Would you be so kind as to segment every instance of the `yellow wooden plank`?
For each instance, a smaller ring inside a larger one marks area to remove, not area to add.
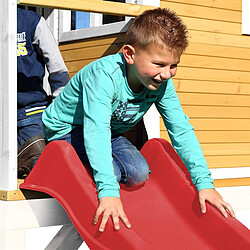
[[[249,60],[250,56],[250,46],[247,48],[228,46],[213,44],[196,43],[191,41],[189,45],[183,55],[188,54],[203,55],[208,56],[223,57],[241,59],[245,59]],[[124,33],[120,34],[119,34],[108,36],[88,39],[67,43],[62,44],[59,46],[61,51],[75,49],[80,48],[93,47],[101,45],[106,45],[114,43],[123,43],[124,41]]]
[[[206,156],[225,155],[223,156],[234,155],[250,155],[250,143],[235,143],[219,144],[213,143],[215,144],[201,144],[201,147],[204,154]],[[249,164],[250,166],[250,161]]]
[[[200,105],[196,106],[188,105],[182,105],[184,112],[191,118],[246,118],[244,119],[250,118],[250,108],[248,107],[233,107],[209,106],[204,106]]]
[[[25,198],[22,192],[20,191],[19,186],[19,185],[24,182],[23,181],[22,179],[18,179],[17,186],[17,190],[12,191],[0,190],[0,200],[6,200],[4,201],[13,200],[21,200],[25,199]]]
[[[76,73],[77,72],[75,72],[71,72],[73,73],[69,73],[70,80]]]
[[[214,180],[214,186],[217,187],[227,187],[244,186],[250,186],[250,178],[234,178],[232,179],[228,179]]]
[[[176,76],[173,80],[175,87],[177,92],[183,92],[202,93],[219,94],[250,95],[250,84],[247,83],[229,82],[207,81],[205,80],[198,81],[200,80],[192,80],[180,79]]]
[[[75,73],[82,69],[85,66],[91,62],[99,58],[97,56],[96,58],[90,59],[86,59],[78,61],[66,62],[66,65],[70,73]]]
[[[195,133],[200,143],[250,143],[250,131],[195,131]],[[160,132],[161,137],[165,139],[169,138],[168,134],[166,130],[161,130],[161,134]]]
[[[230,9],[236,11],[241,11],[241,1],[237,0],[232,0],[228,1],[222,0],[201,0],[203,1],[197,0],[173,0],[173,2],[175,2],[189,4],[203,6],[211,7],[216,8]],[[166,4],[170,1],[166,0],[161,0],[161,2],[166,2]]]
[[[241,23],[241,11],[229,10],[223,9],[204,6],[199,5],[201,4],[196,5],[186,4],[186,1],[179,2],[167,1],[161,1],[159,5],[163,8],[168,8],[172,9],[176,11],[178,15],[190,17],[202,18],[205,19],[218,20],[237,23]]]
[[[241,35],[241,24],[239,23],[226,22],[217,20],[211,20],[199,18],[189,17],[185,17],[183,16],[184,23],[186,24],[189,30],[193,30],[204,31],[219,33],[235,35]]]
[[[192,40],[184,53],[185,54],[199,55],[212,56],[225,58],[229,58],[244,59],[249,60],[250,56],[250,48],[248,48],[234,47],[232,43],[231,46],[227,46],[215,44],[208,44],[206,43],[192,42]]]
[[[50,198],[52,197],[47,194],[40,192],[28,190],[24,190],[16,189],[18,190],[10,191],[0,190],[0,200],[9,201],[25,200],[30,199],[39,199],[46,198]]]
[[[216,142],[221,143],[249,143],[250,141],[250,131],[195,131],[196,134],[200,143],[212,143]]]
[[[250,130],[250,119],[227,119],[201,118],[193,118],[189,121],[194,127],[196,131],[206,131],[210,130],[219,131],[229,131]],[[160,125],[162,129],[164,126],[163,119],[160,119]]]
[[[115,43],[123,43],[125,40],[125,33],[118,33],[120,34],[110,35],[99,37],[84,39],[72,42],[62,43],[59,47],[61,52],[62,51],[71,50],[75,49],[91,47],[94,47],[102,45],[109,45]]]
[[[211,44],[215,44],[227,46],[232,46],[246,48],[250,48],[250,37],[248,36],[235,35],[227,34],[216,33],[208,32],[204,31],[190,30],[190,41],[200,43]]]
[[[212,142],[208,142],[210,143],[202,142],[201,143],[201,147],[205,156],[233,156],[250,155],[250,142],[246,142],[230,143],[219,143],[216,141]],[[162,122],[161,123],[161,137],[169,141],[170,141],[169,137]],[[250,162],[249,160],[249,164],[250,166]],[[197,135],[197,130],[196,133]]]
[[[178,95],[180,99],[182,104],[187,105],[197,105],[216,106],[225,106],[250,107],[250,95],[237,95],[217,94],[196,93],[178,93]]]
[[[209,130],[228,131],[240,131],[238,130],[245,131],[243,130],[247,131],[250,130],[250,119],[191,119],[190,122],[194,127],[196,131]]]
[[[169,136],[167,132],[168,131],[163,130],[165,131],[160,131],[160,138],[162,138],[166,140],[171,143],[170,137]]]
[[[215,44],[208,44],[193,42],[191,40],[189,45],[184,53],[184,54],[201,55],[218,57],[229,58],[244,59],[249,60],[250,56],[250,46],[247,48],[235,47],[231,46],[227,46]],[[105,45],[115,43],[124,43],[124,33],[120,34],[109,36],[87,39],[82,40],[68,43],[64,43],[59,46],[61,51],[89,47],[93,47],[101,45]]]
[[[151,6],[136,5],[132,4],[127,4],[116,2],[105,1],[97,0],[93,1],[89,0],[73,0],[75,1],[67,0],[62,1],[60,0],[17,0],[17,3],[23,5],[35,6],[60,9],[73,10],[91,12],[97,12],[107,14],[121,15],[132,16],[136,16],[145,10],[155,8]],[[161,7],[167,7],[175,10],[181,15],[194,16],[204,18],[236,22],[241,23],[241,15],[240,11],[236,11],[212,8],[198,5],[193,5],[181,3],[177,3],[165,1],[161,1]]]
[[[250,76],[250,72],[236,71],[224,70],[210,69],[200,68],[196,68],[182,67],[180,66],[177,71],[177,75],[176,76],[180,79],[201,80],[213,81],[234,82],[249,83]]]
[[[112,54],[116,53],[120,51],[123,45],[123,43],[117,43],[119,44],[114,43],[113,44],[103,45],[98,45],[94,47],[81,48],[73,50],[62,51],[62,55],[65,61],[65,62],[88,59],[95,59]]]
[[[17,190],[9,191],[4,190],[0,190],[0,200],[11,201],[23,200],[30,199],[35,199],[48,198],[52,197],[47,194],[40,192],[28,190],[20,190],[19,185],[25,181],[22,179],[18,179],[17,182]]]
[[[203,68],[227,70],[230,70],[239,72],[244,71],[250,74],[249,67],[250,69],[250,61],[248,60],[237,59],[227,58],[216,57],[197,55],[184,54],[182,58],[181,57],[181,62],[180,66]],[[72,50],[62,51],[62,54],[65,61],[72,61],[90,58],[99,58],[99,57],[119,52],[123,46],[123,42],[121,43],[116,43],[104,45],[100,45],[96,44],[96,46],[92,47],[80,48],[76,50]],[[98,47],[98,49],[95,48]]]
[[[156,8],[151,6],[131,4],[125,3],[107,1],[97,0],[73,0],[75,1],[69,0],[63,0],[65,1],[57,0],[17,0],[17,3],[23,5],[36,6],[38,7],[51,8],[69,10],[77,11],[94,12],[113,15],[128,16],[138,16],[142,12],[146,10]]]
[[[229,155],[225,156],[206,156],[207,163],[209,168],[213,169],[218,168],[226,168],[245,167],[250,167],[250,155]]]
[[[193,67],[201,68],[216,69],[226,70],[237,71],[244,71],[250,73],[250,60],[231,58],[226,58],[210,56],[184,54],[181,58],[180,66]]]
[[[217,142],[213,143],[205,144],[207,143],[201,143],[201,147],[203,152],[205,156],[226,156],[230,155],[233,156],[250,155],[250,142],[248,143],[215,143]],[[169,142],[170,140],[168,136],[163,139],[167,139]],[[250,162],[249,160],[249,164],[250,166]],[[167,134],[165,133],[164,133],[165,135]]]
[[[94,60],[95,59],[88,59],[84,60],[70,62],[66,62],[66,66],[68,70],[71,73],[69,74],[74,74],[78,72],[80,70],[85,66]]]
[[[26,199],[23,193],[18,189],[19,190],[12,191],[8,191],[0,190],[0,200],[10,201],[17,200],[24,200]]]

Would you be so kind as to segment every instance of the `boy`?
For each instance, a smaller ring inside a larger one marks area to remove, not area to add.
[[[214,189],[213,183],[199,144],[187,117],[183,112],[171,78],[175,76],[181,55],[188,44],[187,37],[187,28],[172,10],[158,8],[158,9],[146,11],[135,19],[128,30],[126,36],[126,42],[121,53],[102,58],[86,66],[75,75],[53,103],[44,111],[43,119],[47,141],[62,139],[69,141],[73,146],[84,164],[89,161],[92,168],[98,192],[99,204],[93,222],[97,224],[99,217],[103,213],[99,231],[104,231],[106,223],[111,215],[115,229],[119,230],[119,217],[129,229],[131,225],[125,214],[119,196],[119,181],[128,185],[140,184],[148,179],[149,168],[145,160],[136,148],[120,134],[134,126],[142,117],[154,102],[162,116],[174,147],[186,165],[197,188],[202,212],[206,211],[205,201],[212,203],[227,217],[227,211],[234,217],[233,210]]]

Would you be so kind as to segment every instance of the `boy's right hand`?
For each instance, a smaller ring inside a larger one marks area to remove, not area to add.
[[[116,230],[120,230],[119,217],[127,227],[127,228],[131,228],[131,225],[123,209],[123,206],[121,201],[120,198],[116,197],[103,197],[99,199],[99,205],[95,214],[93,222],[94,224],[98,224],[97,223],[101,214],[103,213],[103,215],[101,223],[99,229],[100,232],[103,232],[105,228],[107,222],[109,218],[109,216],[111,216],[113,221],[114,227]]]

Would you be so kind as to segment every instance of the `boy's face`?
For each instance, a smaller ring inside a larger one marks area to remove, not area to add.
[[[129,65],[128,66],[127,74],[129,86],[131,87],[132,91],[137,92],[141,91],[143,88],[143,86],[151,90],[157,90],[161,85],[165,81],[176,75],[177,67],[180,60],[180,55],[177,55],[177,53],[173,53],[169,50],[167,48],[163,48],[159,46],[154,46],[152,45],[144,50],[136,50],[131,45],[131,50],[133,50],[133,53],[131,53],[131,60],[126,60]]]

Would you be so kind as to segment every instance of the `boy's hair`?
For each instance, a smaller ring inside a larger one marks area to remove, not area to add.
[[[138,49],[145,49],[151,44],[159,45],[161,46],[163,45],[170,49],[180,53],[182,53],[188,45],[188,32],[187,27],[179,16],[177,16],[175,12],[166,8],[158,8],[151,10],[147,10],[134,19],[128,30],[126,34],[126,39],[125,43],[133,46]]]

